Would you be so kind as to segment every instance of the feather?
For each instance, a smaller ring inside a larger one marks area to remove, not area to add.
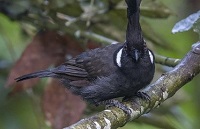
[[[39,71],[37,72],[24,75],[15,79],[17,82],[29,79],[33,78],[37,78],[50,77],[55,77],[59,76],[55,74],[48,70],[41,70],[43,71]]]
[[[140,17],[140,6],[141,0],[126,0],[127,6],[128,6],[127,10],[127,14],[128,22],[126,36],[126,41],[128,48],[134,47],[135,48],[143,48],[143,46],[145,43],[143,39],[140,23],[139,21]]]

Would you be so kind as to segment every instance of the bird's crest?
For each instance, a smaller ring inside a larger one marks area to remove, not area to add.
[[[127,6],[127,14],[128,22],[126,34],[126,41],[128,48],[134,47],[135,48],[140,49],[138,48],[143,48],[145,43],[142,35],[142,32],[139,20],[140,18],[140,6],[141,0],[125,0],[127,4],[128,8]]]

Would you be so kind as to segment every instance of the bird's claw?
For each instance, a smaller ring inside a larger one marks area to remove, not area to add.
[[[125,105],[117,100],[113,99],[109,100],[104,101],[105,106],[106,104],[106,109],[108,109],[110,107],[116,107],[124,111],[125,113],[128,117],[129,119],[131,117],[132,111]]]
[[[149,95],[147,93],[140,91],[139,90],[136,94],[136,96],[142,99],[150,101],[151,100]]]

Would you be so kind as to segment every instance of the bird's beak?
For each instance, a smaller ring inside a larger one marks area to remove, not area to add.
[[[133,59],[137,62],[139,59],[139,52],[136,48],[134,51],[133,49]]]

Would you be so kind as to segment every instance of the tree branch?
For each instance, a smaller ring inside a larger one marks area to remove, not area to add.
[[[155,54],[155,62],[159,64],[164,65],[171,67],[175,67],[178,63],[180,63],[181,60],[180,59],[176,59],[163,56]]]
[[[117,43],[119,42],[108,38],[101,35],[96,34],[96,33],[84,31],[78,30],[73,27],[68,26],[68,28],[62,27],[61,28],[58,24],[54,24],[47,22],[45,22],[45,26],[49,29],[54,30],[61,30],[59,31],[64,32],[69,34],[73,36],[75,35],[77,39],[78,38],[82,37],[90,39],[94,41],[103,43],[104,46],[105,44],[105,46],[109,44]],[[155,62],[157,63],[171,67],[173,67],[177,65],[180,61],[179,59],[175,59],[162,56],[155,54]],[[24,21],[30,21],[31,24],[32,19],[28,17],[25,17]],[[37,23],[37,26],[39,26],[39,28],[44,28],[44,27],[42,23]],[[152,30],[148,28],[147,30]],[[154,41],[157,42],[159,41]]]
[[[103,43],[105,45],[118,43],[117,41],[110,39],[100,35],[96,34],[92,32],[82,31],[76,31],[75,34],[76,37],[78,38],[82,37],[90,39],[94,41]],[[155,62],[159,64],[165,65],[171,67],[175,67],[179,62],[180,64],[180,59],[177,59],[166,57],[159,55],[155,54]]]
[[[97,129],[104,128],[108,129],[111,128],[116,128],[122,126],[129,121],[133,120],[150,111],[155,108],[167,99],[174,95],[178,90],[188,82],[190,82],[193,78],[195,76],[200,72],[200,42],[194,44],[191,51],[188,52],[184,59],[171,71],[163,75],[153,84],[143,89],[143,92],[147,93],[150,97],[151,98],[149,102],[140,98],[136,97],[129,101],[124,103],[132,112],[130,120],[126,115],[121,109],[114,107],[112,107],[97,114],[88,118],[83,119],[81,120],[77,123],[63,129],[82,129],[86,128],[90,129],[97,128]]]

